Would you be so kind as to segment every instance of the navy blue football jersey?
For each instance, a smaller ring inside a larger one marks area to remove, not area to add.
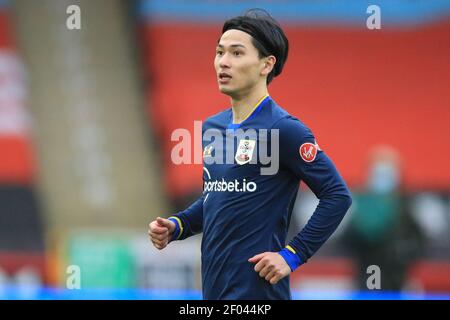
[[[198,233],[203,233],[201,246],[202,266],[202,289],[204,299],[291,299],[289,276],[272,285],[254,271],[254,264],[247,259],[264,252],[280,252],[293,271],[296,267],[306,262],[315,253],[337,228],[351,204],[350,192],[331,160],[319,146],[310,129],[279,106],[270,96],[266,96],[257,105],[248,118],[239,124],[234,124],[231,108],[207,119],[202,125],[203,169],[204,188],[202,196],[187,209],[170,217],[178,225],[172,240],[181,240]],[[319,204],[304,228],[288,243],[286,239],[292,212],[299,188],[300,181],[304,181],[319,199]]]

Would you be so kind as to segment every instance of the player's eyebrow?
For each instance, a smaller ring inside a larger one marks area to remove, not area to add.
[[[238,47],[247,48],[242,44],[231,44],[229,47],[233,48]],[[219,44],[218,43],[217,48],[223,48],[221,49],[225,48],[225,46],[221,44]]]

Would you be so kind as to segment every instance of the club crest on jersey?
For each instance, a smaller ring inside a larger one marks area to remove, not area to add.
[[[247,140],[243,139],[245,140],[240,140],[236,153],[235,158],[236,162],[240,165],[243,165],[251,161],[253,156],[253,152],[255,147],[256,141],[254,140]]]
[[[300,147],[299,152],[301,156],[302,159],[306,162],[311,162],[315,160],[318,150],[320,150],[319,146],[318,145],[316,141],[315,144],[307,142],[308,143],[303,143]]]
[[[206,157],[210,157],[212,156],[212,152],[214,147],[212,145],[208,145],[206,146],[205,147],[203,153],[203,157],[206,158]]]

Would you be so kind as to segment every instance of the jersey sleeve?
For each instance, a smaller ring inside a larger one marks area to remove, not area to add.
[[[182,240],[187,238],[191,236],[202,232],[203,226],[203,209],[204,195],[202,195],[185,210],[174,215],[168,218],[175,223],[176,227],[173,235],[172,240]]]
[[[311,130],[298,120],[292,117],[288,117],[279,121],[274,128],[279,129],[280,162],[281,166],[306,183],[319,200],[319,203],[306,225],[290,242],[284,251],[288,254],[294,253],[299,257],[297,266],[306,262],[327,240],[337,228],[352,203],[351,195],[346,184],[331,160],[319,146]]]

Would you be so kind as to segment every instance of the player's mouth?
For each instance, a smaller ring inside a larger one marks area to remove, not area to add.
[[[223,73],[219,73],[218,79],[220,84],[224,84],[228,83],[231,79],[233,77],[227,73],[221,72]]]

